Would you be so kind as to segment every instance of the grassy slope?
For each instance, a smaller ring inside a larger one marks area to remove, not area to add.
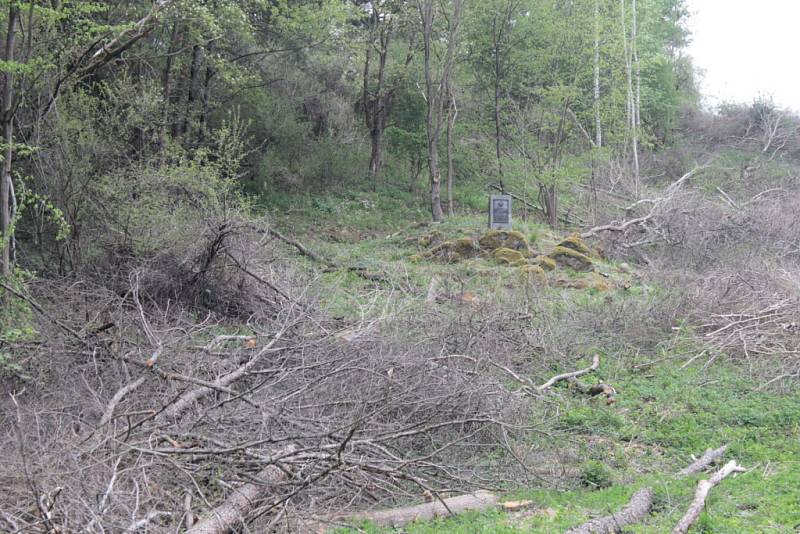
[[[492,512],[406,526],[403,533],[561,532],[592,517],[618,510],[636,489],[646,484],[656,492],[655,511],[645,523],[631,528],[631,532],[668,532],[685,511],[699,476],[677,481],[672,475],[707,448],[730,443],[727,459],[734,458],[752,470],[727,480],[713,490],[694,532],[796,532],[800,522],[800,398],[756,391],[758,384],[747,378],[744,370],[718,361],[704,368],[708,358],[699,358],[693,367],[678,369],[687,358],[685,354],[618,356],[604,361],[599,373],[612,381],[620,393],[617,404],[607,406],[557,391],[553,394],[560,405],[555,447],[566,444],[576,450],[584,463],[578,467],[585,485],[568,491],[535,489],[510,492],[507,498],[532,499],[536,504],[528,511],[510,514]],[[404,238],[429,232],[431,228],[414,226],[409,220],[424,220],[424,210],[403,198],[387,200],[385,194],[353,193],[349,198],[297,203],[302,208],[279,222],[330,259],[385,274],[404,291],[380,291],[374,284],[344,270],[322,274],[323,301],[333,314],[356,317],[394,306],[420,306],[430,279],[436,274],[446,281],[445,293],[460,294],[469,290],[483,299],[501,298],[504,290],[519,291],[524,282],[517,272],[480,259],[449,265],[431,262],[409,263],[408,258],[418,250]],[[447,236],[478,235],[484,224],[481,216],[461,216],[435,228]],[[542,225],[522,223],[515,226],[531,238],[534,248],[547,251],[556,239]],[[596,305],[601,296],[587,289],[570,297],[579,305]],[[614,277],[625,277],[611,264],[600,267]],[[610,298],[636,298],[641,287]],[[366,532],[384,532],[367,524]],[[647,360],[661,360],[647,366]]]

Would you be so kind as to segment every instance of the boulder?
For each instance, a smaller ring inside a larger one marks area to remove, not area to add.
[[[410,261],[418,261],[422,259],[437,259],[452,263],[476,256],[481,252],[478,246],[471,238],[465,237],[445,241],[433,247],[421,254],[412,256]]]
[[[542,269],[546,271],[553,271],[556,267],[556,261],[549,257],[542,255],[538,255],[530,262],[534,265],[538,266]]]
[[[589,271],[593,270],[593,261],[589,256],[573,249],[558,245],[548,256],[560,265],[568,266],[576,271]]]
[[[562,240],[558,245],[558,246],[570,249],[589,257],[596,256],[595,252],[583,241],[579,234],[574,233]]]
[[[508,230],[490,230],[479,238],[479,244],[481,248],[492,251],[500,248],[504,248],[521,251],[525,254],[529,254],[529,243],[521,232]]]
[[[507,265],[516,266],[527,265],[527,261],[524,255],[520,251],[505,247],[501,247],[493,250],[493,256],[496,262],[501,265]]]

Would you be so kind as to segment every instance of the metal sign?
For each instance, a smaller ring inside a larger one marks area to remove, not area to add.
[[[489,214],[489,227],[492,229],[499,229],[512,230],[512,217],[511,206],[512,198],[508,195],[490,195]]]

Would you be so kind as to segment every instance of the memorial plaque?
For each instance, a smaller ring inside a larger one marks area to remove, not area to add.
[[[490,195],[489,218],[489,227],[492,229],[501,229],[512,230],[511,197],[508,195]]]

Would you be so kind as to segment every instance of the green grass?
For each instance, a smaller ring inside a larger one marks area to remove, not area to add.
[[[680,371],[670,364],[640,372],[624,372],[614,381],[620,393],[618,404],[612,405],[582,401],[557,388],[555,398],[564,405],[558,426],[573,439],[585,442],[580,453],[586,458],[581,477],[589,475],[589,483],[568,492],[549,489],[517,490],[505,496],[509,499],[528,499],[535,503],[527,512],[510,514],[494,511],[408,525],[401,531],[409,534],[562,532],[599,514],[604,515],[620,509],[637,489],[649,485],[655,492],[655,509],[646,521],[625,531],[652,534],[668,532],[679,520],[691,500],[697,481],[708,474],[679,479],[673,475],[707,448],[731,444],[725,460],[735,459],[750,471],[728,478],[712,490],[704,513],[692,532],[736,533],[797,532],[800,519],[800,397],[754,392],[756,384],[743,377],[736,367],[717,365],[704,372],[698,367]],[[367,527],[366,532],[381,533],[392,530]],[[591,482],[613,482],[601,490]]]
[[[493,511],[407,525],[400,531],[410,534],[562,532],[599,514],[604,515],[622,508],[636,489],[647,485],[655,491],[655,506],[650,518],[625,532],[668,533],[688,507],[698,479],[708,474],[677,480],[674,474],[707,448],[731,444],[725,459],[735,459],[750,471],[727,479],[711,491],[705,511],[691,532],[728,533],[797,532],[800,527],[800,397],[757,391],[759,381],[748,378],[748,371],[720,357],[704,371],[708,355],[697,359],[693,367],[680,369],[681,364],[699,351],[690,328],[677,323],[671,339],[646,348],[632,346],[629,354],[621,354],[619,347],[595,347],[604,355],[597,376],[612,383],[619,393],[617,404],[589,401],[561,386],[549,393],[558,415],[548,426],[552,438],[530,437],[537,447],[569,450],[573,458],[572,475],[565,478],[569,490],[546,488],[510,488],[504,498],[532,500],[535,504],[529,511],[509,514]],[[484,215],[459,215],[439,225],[417,224],[427,220],[427,206],[418,200],[400,208],[404,193],[398,190],[392,206],[382,193],[355,193],[313,204],[310,198],[299,203],[304,213],[281,220],[313,250],[344,265],[362,267],[388,277],[390,284],[379,284],[345,270],[322,273],[320,278],[322,303],[332,314],[356,320],[398,310],[424,306],[427,287],[434,276],[441,280],[440,293],[454,295],[467,291],[486,302],[522,302],[520,295],[531,294],[550,317],[570,317],[577,309],[603,315],[610,305],[629,303],[646,306],[670,298],[672,290],[656,285],[630,287],[603,292],[535,286],[515,269],[496,265],[491,259],[479,258],[448,264],[432,261],[408,261],[420,248],[405,239],[438,231],[445,239],[480,235],[485,229]],[[541,224],[516,222],[514,227],[526,234],[536,250],[548,252],[559,238]],[[601,263],[600,270],[610,275],[611,282],[635,282],[611,263]],[[587,276],[561,269],[550,275],[578,280]],[[375,534],[394,531],[367,525],[362,530]],[[446,301],[436,304],[443,311],[458,305]],[[658,363],[635,367],[649,361]]]

